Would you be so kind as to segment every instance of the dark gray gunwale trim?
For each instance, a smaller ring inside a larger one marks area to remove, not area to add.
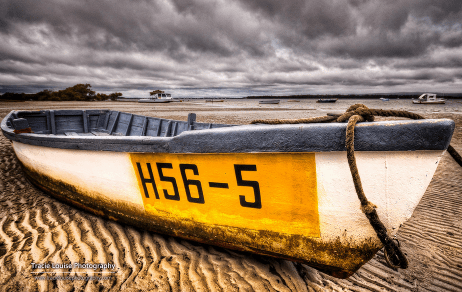
[[[312,124],[280,125],[246,125],[213,129],[196,130],[186,131],[175,137],[119,136],[59,136],[48,134],[15,134],[12,128],[7,125],[7,119],[15,112],[11,112],[2,120],[1,127],[4,135],[11,140],[32,145],[64,149],[125,152],[194,153],[238,153],[261,152],[314,152],[345,151],[345,141],[346,123]],[[446,150],[449,144],[455,127],[454,121],[447,119],[430,120],[370,122],[358,124],[355,131],[355,151],[403,151],[426,150]]]

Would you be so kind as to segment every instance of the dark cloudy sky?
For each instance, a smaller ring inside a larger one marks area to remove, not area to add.
[[[244,96],[253,94],[356,93],[413,91],[462,92],[462,0],[298,0],[116,0],[0,0],[0,91],[36,92],[44,88],[61,89],[79,83],[89,83],[98,91],[121,91],[126,96],[147,96],[150,89],[163,89],[177,96]]]

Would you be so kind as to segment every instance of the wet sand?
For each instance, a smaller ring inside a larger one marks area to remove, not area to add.
[[[8,140],[0,134],[0,291],[134,291],[462,291],[462,170],[446,152],[429,187],[410,220],[399,229],[398,237],[410,263],[409,269],[396,271],[388,267],[381,251],[349,279],[341,280],[325,275],[306,265],[214,247],[146,231],[95,216],[55,200],[33,186],[25,178]],[[359,102],[373,108],[410,110],[430,118],[452,118],[457,124],[451,144],[462,154],[462,101],[450,101],[445,105],[412,105],[410,100],[392,100],[388,102],[377,100],[340,100],[334,104],[317,104],[313,99],[294,102],[281,101],[280,105],[259,105],[257,100],[210,102],[204,100],[155,105],[121,102],[39,102],[0,103],[0,119],[11,110],[106,108],[145,115],[186,120],[188,112],[195,112],[199,122],[210,122],[244,124],[254,119],[314,117],[324,115],[328,112],[345,111],[348,106]],[[49,270],[51,274],[35,273],[31,263],[55,263],[79,262],[84,263],[110,263],[116,266],[115,273],[98,274],[90,269]],[[38,280],[35,276],[103,276],[112,279],[94,280]]]

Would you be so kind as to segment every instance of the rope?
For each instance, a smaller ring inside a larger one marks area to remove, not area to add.
[[[462,158],[460,154],[450,145],[449,145],[447,150],[449,153],[458,164],[462,167]]]
[[[384,246],[385,257],[388,264],[395,269],[399,268],[406,269],[408,266],[408,262],[404,254],[401,250],[398,241],[389,236],[386,228],[380,220],[376,211],[376,206],[367,199],[363,190],[361,181],[358,170],[354,153],[354,132],[357,122],[374,121],[374,116],[395,117],[401,117],[413,119],[425,119],[420,115],[405,111],[395,110],[370,109],[362,104],[356,104],[349,107],[345,113],[341,115],[330,115],[322,117],[299,119],[254,120],[250,124],[287,124],[310,123],[333,122],[347,122],[346,139],[347,159],[357,195],[361,205],[361,210],[366,216],[377,235],[377,236]],[[462,166],[462,158],[450,144],[447,150],[460,166]]]

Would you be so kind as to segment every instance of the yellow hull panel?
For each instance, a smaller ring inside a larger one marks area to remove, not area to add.
[[[152,153],[130,153],[130,157],[146,212],[155,216],[166,216],[172,219],[187,219],[208,225],[229,226],[254,230],[264,230],[273,232],[314,237],[320,237],[320,229],[318,207],[315,153],[252,153],[230,154],[174,154]]]

